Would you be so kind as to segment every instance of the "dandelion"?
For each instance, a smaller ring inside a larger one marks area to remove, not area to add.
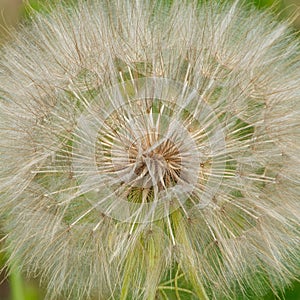
[[[0,210],[9,262],[18,261],[28,276],[38,276],[47,289],[49,300],[64,296],[68,299],[161,299],[187,297],[191,299],[234,299],[240,295],[244,297],[261,296],[270,289],[277,293],[299,274],[300,110],[299,42],[287,22],[278,23],[267,13],[259,12],[238,2],[223,4],[192,1],[119,1],[81,1],[71,8],[60,5],[48,14],[40,14],[2,49],[0,80]]]

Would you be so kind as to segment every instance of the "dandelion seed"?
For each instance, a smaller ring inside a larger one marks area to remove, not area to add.
[[[269,15],[244,6],[239,1],[222,5],[214,2],[198,4],[194,1],[173,1],[168,6],[162,1],[119,1],[83,1],[71,8],[59,6],[46,15],[39,14],[2,50],[0,80],[0,210],[7,249],[10,254],[9,262],[18,261],[29,276],[39,276],[47,288],[49,300],[64,296],[68,299],[166,299],[172,292],[178,299],[184,294],[193,299],[234,299],[240,294],[245,298],[255,295],[260,297],[270,289],[277,293],[299,274],[300,158],[300,68],[299,42],[286,23],[278,23]]]

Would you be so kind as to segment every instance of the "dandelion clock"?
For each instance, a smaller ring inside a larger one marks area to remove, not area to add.
[[[299,39],[286,22],[280,23],[267,13],[259,12],[239,1],[220,4],[214,1],[104,1],[82,1],[70,7],[62,3],[48,13],[36,14],[31,23],[23,26],[1,50],[0,71],[0,213],[6,251],[9,255],[8,264],[17,263],[30,277],[38,277],[47,290],[47,299],[180,299],[248,299],[262,296],[271,289],[277,294],[299,275],[300,155],[300,70]]]

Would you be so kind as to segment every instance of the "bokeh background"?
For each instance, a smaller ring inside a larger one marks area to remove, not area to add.
[[[62,2],[58,0],[0,0],[0,48],[12,38],[9,32],[13,26],[16,30],[25,22],[30,22],[30,17],[36,13],[47,9],[49,5],[54,6],[56,2]],[[38,287],[38,281],[26,279],[26,277],[18,272],[16,267],[11,276],[7,276],[7,271],[4,267],[5,263],[5,253],[0,253],[0,270],[4,268],[2,272],[0,272],[0,300],[43,300],[45,296],[45,292],[42,288]],[[258,9],[272,9],[276,17],[283,18],[292,17],[293,21],[293,25],[296,31],[300,31],[300,0],[243,0],[247,3],[252,2],[256,5]],[[293,300],[300,300],[300,282],[294,282],[292,286],[286,289],[283,295],[279,295],[280,299]],[[266,295],[263,299],[252,299],[255,300],[272,300],[279,299],[274,294],[271,293]],[[0,221],[0,251],[3,245],[1,244],[1,219]],[[65,2],[74,2],[74,0],[62,0]]]

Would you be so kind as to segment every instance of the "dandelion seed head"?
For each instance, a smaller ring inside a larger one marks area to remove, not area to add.
[[[261,297],[268,289],[280,290],[299,274],[299,254],[300,112],[299,41],[286,23],[276,21],[267,13],[258,12],[239,2],[220,4],[215,2],[198,4],[194,1],[173,1],[169,6],[160,1],[119,1],[81,2],[70,8],[58,6],[48,14],[38,14],[3,48],[0,63],[0,211],[10,263],[17,260],[29,276],[38,276],[47,288],[47,298],[54,299],[64,296],[69,299],[160,299],[170,292],[186,294],[193,299],[217,299],[257,296]]]

